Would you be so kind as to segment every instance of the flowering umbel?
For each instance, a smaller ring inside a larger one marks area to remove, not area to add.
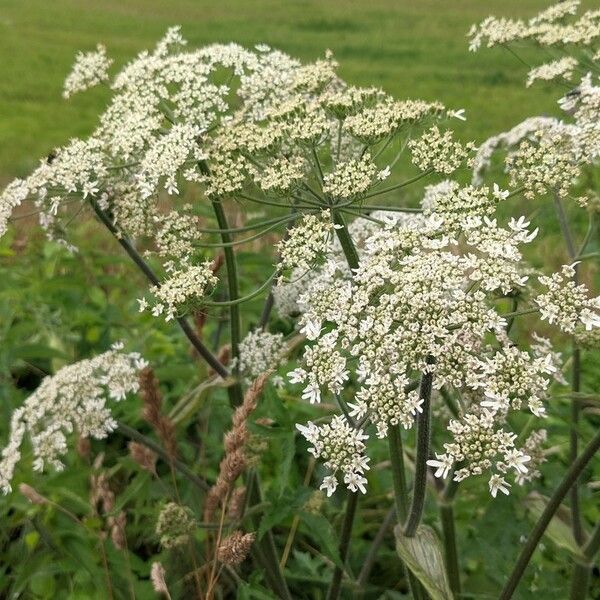
[[[34,393],[12,415],[8,445],[3,449],[0,464],[0,486],[5,493],[11,490],[10,482],[16,465],[21,457],[21,446],[26,435],[30,438],[34,457],[33,468],[40,471],[48,464],[57,469],[64,468],[60,458],[67,450],[67,435],[76,430],[81,436],[102,439],[115,428],[116,424],[107,405],[107,400],[118,401],[123,400],[127,394],[139,390],[138,373],[147,365],[138,353],[122,353],[120,345],[115,345],[111,350],[91,359],[87,359],[61,369],[53,376],[46,377]]]

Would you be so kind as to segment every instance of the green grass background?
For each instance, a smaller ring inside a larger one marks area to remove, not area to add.
[[[439,99],[449,106],[467,109],[468,122],[460,126],[460,136],[478,141],[513,125],[529,115],[556,111],[555,96],[542,86],[527,90],[524,86],[526,68],[501,48],[469,53],[466,34],[471,24],[492,13],[508,16],[531,16],[549,3],[542,0],[212,0],[0,0],[0,181],[26,174],[39,158],[71,137],[85,135],[92,130],[100,110],[108,98],[108,89],[93,90],[66,102],[61,98],[62,84],[77,50],[94,48],[101,41],[119,66],[142,49],[152,47],[169,25],[180,24],[191,45],[233,41],[247,45],[265,42],[306,60],[316,59],[329,47],[340,61],[340,74],[354,84],[379,85],[399,98]]]

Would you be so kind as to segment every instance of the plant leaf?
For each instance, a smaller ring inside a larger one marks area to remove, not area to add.
[[[405,537],[401,524],[397,525],[394,530],[396,541],[396,550],[401,559],[423,585],[433,600],[453,600],[446,574],[443,555],[441,549],[439,540],[433,529],[425,525],[420,525],[414,537]]]
[[[570,551],[573,555],[580,556],[581,554],[580,550],[572,532],[572,519],[570,509],[561,504],[546,529],[545,534],[557,545]],[[525,498],[524,503],[530,514],[536,520],[540,517],[548,502],[548,498],[537,492],[533,491]]]

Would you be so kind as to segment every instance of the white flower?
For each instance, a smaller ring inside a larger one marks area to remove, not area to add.
[[[454,462],[452,458],[446,454],[440,455],[436,453],[436,459],[429,459],[426,464],[437,469],[434,474],[435,477],[445,479],[448,475],[452,467]]]
[[[353,492],[360,490],[361,493],[366,494],[366,489],[365,484],[367,483],[367,479],[361,475],[353,472],[345,474],[344,481],[349,489]]]
[[[67,450],[67,436],[75,430],[83,437],[104,438],[117,426],[106,400],[122,401],[129,392],[137,391],[139,370],[148,364],[136,353],[125,354],[121,352],[121,345],[114,345],[112,349],[105,353],[62,368],[55,375],[46,377],[38,387],[12,415],[8,445],[4,448],[0,462],[0,486],[6,494],[11,490],[10,483],[15,467],[21,456],[20,448],[26,433],[30,437],[34,460],[34,470],[43,470],[47,464],[57,469],[64,468],[60,458]]]
[[[301,329],[300,332],[306,336],[308,340],[312,341],[316,340],[319,336],[321,332],[322,328],[321,323],[314,320],[306,320],[304,325]]]
[[[495,183],[494,182],[492,195],[497,199],[499,200],[503,200],[507,198],[509,196],[510,192],[507,190],[503,190],[499,187],[497,183]]]
[[[324,477],[321,485],[319,489],[326,491],[327,497],[331,497],[337,488],[338,482],[335,476],[329,475]]]
[[[524,454],[522,451],[514,449],[506,453],[505,460],[508,466],[514,469],[519,473],[527,473],[528,469],[524,464],[530,461],[531,457]]]
[[[449,110],[447,115],[451,118],[456,118],[463,121],[466,121],[465,111],[464,107],[463,109],[455,110]]]
[[[321,392],[320,388],[317,384],[313,383],[309,383],[309,385],[305,387],[302,393],[302,400],[308,400],[311,404],[320,402],[321,398]]]
[[[509,488],[512,486],[506,482],[504,478],[497,474],[493,474],[489,481],[489,487],[491,495],[495,498],[498,492],[499,491],[506,495],[509,495]]]

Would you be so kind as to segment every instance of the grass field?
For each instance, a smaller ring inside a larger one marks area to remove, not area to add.
[[[26,173],[38,158],[70,137],[84,135],[92,129],[109,92],[97,89],[66,102],[61,98],[62,84],[78,49],[92,49],[98,41],[104,43],[119,66],[140,50],[151,47],[171,24],[180,24],[192,44],[235,41],[249,46],[263,41],[304,59],[314,59],[330,48],[341,63],[340,74],[355,84],[379,85],[399,98],[416,97],[441,100],[449,106],[466,108],[469,119],[460,129],[461,136],[479,141],[531,114],[555,111],[554,97],[541,86],[527,91],[524,86],[525,67],[499,48],[474,54],[468,52],[466,34],[470,25],[491,13],[515,16],[530,16],[548,3],[542,0],[452,0],[411,0],[227,0],[223,1],[189,0],[54,0],[1,0],[0,13],[0,181]]]

